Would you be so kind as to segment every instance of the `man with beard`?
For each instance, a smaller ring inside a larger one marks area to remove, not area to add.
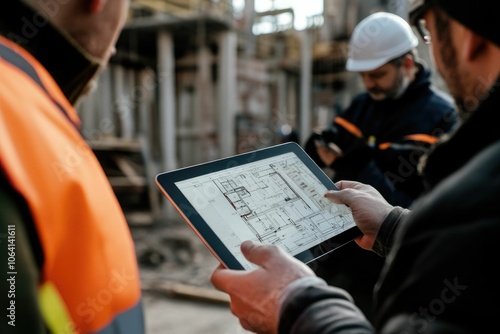
[[[393,13],[377,12],[363,19],[355,28],[351,37],[349,55],[346,66],[348,71],[358,72],[367,91],[356,96],[346,110],[334,119],[331,126],[311,136],[305,145],[305,150],[319,166],[329,166],[334,171],[333,180],[354,180],[374,186],[390,204],[408,208],[424,189],[423,180],[417,169],[418,161],[440,137],[452,129],[458,121],[452,98],[431,84],[430,71],[418,62],[416,48],[418,39],[407,22]],[[369,319],[373,319],[372,299],[374,286],[384,262],[382,257],[359,249],[353,242],[315,263],[315,272],[330,284],[344,288],[354,297],[358,305]]]
[[[500,107],[499,77],[500,73],[500,32],[495,3],[487,0],[410,0],[410,20],[418,29],[425,40],[432,44],[432,54],[437,67],[449,87],[459,109],[462,121],[449,137],[434,147],[420,166],[426,182],[426,191],[414,204],[411,211],[390,205],[373,187],[354,181],[337,182],[340,191],[330,191],[325,196],[335,203],[344,203],[352,209],[355,221],[364,234],[355,241],[362,248],[386,256],[386,262],[376,287],[376,319],[372,324],[367,320],[346,291],[326,284],[313,273],[310,268],[274,246],[242,243],[242,251],[248,259],[259,266],[256,270],[243,272],[217,268],[212,276],[213,285],[231,295],[231,309],[245,328],[261,333],[306,334],[327,333],[489,333],[497,329],[500,306],[496,301],[500,294],[495,264],[500,254],[496,243],[500,232],[500,215],[497,207],[500,196],[500,136],[495,116]]]
[[[356,96],[345,111],[335,117],[331,126],[321,131],[316,131],[305,144],[305,151],[322,167],[328,166],[334,171],[333,181],[345,179],[354,180],[372,185],[392,204],[408,207],[423,190],[422,180],[417,171],[418,160],[443,134],[448,132],[455,126],[457,119],[451,97],[431,84],[430,73],[417,59],[417,51],[418,39],[407,22],[396,14],[383,12],[377,12],[363,19],[355,28],[350,39],[348,60],[346,65],[347,71],[359,73],[366,91]]]
[[[112,55],[119,32],[125,21],[129,4],[129,0],[67,0],[61,1],[16,0],[8,2],[0,13],[0,258],[2,270],[0,282],[2,318],[0,333],[93,333],[142,334],[144,330],[139,273],[132,238],[122,210],[97,159],[79,132],[80,121],[73,106]]]

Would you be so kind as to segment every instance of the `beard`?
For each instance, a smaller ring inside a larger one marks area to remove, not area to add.
[[[405,92],[408,87],[410,83],[409,77],[405,75],[403,70],[400,68],[398,68],[398,72],[393,84],[389,89],[383,89],[377,88],[367,91],[373,100],[377,101],[381,101],[387,99],[398,99]]]
[[[462,121],[466,119],[478,108],[482,101],[490,95],[492,90],[496,89],[494,84],[490,84],[490,82],[495,82],[496,77],[492,78],[491,77],[485,78],[481,76],[474,75],[463,66],[459,65],[456,55],[455,50],[451,44],[441,49],[440,55],[443,61],[443,67],[440,72],[446,82],[450,92],[455,102],[458,114]]]
[[[464,85],[463,83],[465,74],[463,73],[463,69],[459,71],[458,62],[455,49],[451,42],[451,38],[447,33],[442,34],[443,39],[442,43],[443,45],[439,52],[443,67],[438,69],[440,74],[446,83],[448,89],[454,100],[460,118],[463,120],[469,115],[471,110],[466,105],[464,95],[465,97]]]
[[[456,48],[452,42],[449,19],[443,12],[437,10],[436,15],[436,24],[438,35],[440,42],[439,55],[442,65],[438,70],[446,83],[449,91],[454,100],[459,118],[463,121],[469,117],[477,108],[482,100],[488,92],[489,87],[482,84],[478,81],[478,78],[468,71],[466,66],[461,66],[458,61],[457,55],[458,53]]]

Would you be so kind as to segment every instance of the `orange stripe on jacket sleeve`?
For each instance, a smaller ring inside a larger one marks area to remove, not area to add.
[[[438,137],[432,136],[433,135],[421,134],[411,134],[413,135],[408,135],[404,137],[402,137],[406,140],[418,141],[418,142],[430,144],[432,145],[438,141]],[[379,150],[385,150],[390,148],[391,146],[396,145],[403,145],[401,144],[397,144],[389,142],[385,142],[378,145]]]
[[[437,142],[438,141],[438,137],[426,134],[412,134],[404,137],[405,140],[409,140],[418,141],[430,144],[433,144]]]
[[[382,143],[378,145],[380,146],[378,146],[380,150],[385,150],[389,148],[392,144],[393,143],[388,142],[386,143]]]
[[[352,123],[341,117],[336,117],[334,120],[334,122],[345,128],[346,130],[355,136],[359,138],[360,138],[363,136],[361,131],[357,126]]]

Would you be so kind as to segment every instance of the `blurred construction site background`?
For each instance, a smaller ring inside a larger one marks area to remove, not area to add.
[[[346,106],[352,96],[362,89],[359,78],[345,70],[349,36],[357,22],[374,11],[383,10],[393,12],[406,18],[407,0],[292,0],[132,0],[128,21],[117,43],[117,51],[110,64],[100,76],[95,89],[77,106],[83,123],[83,133],[101,161],[131,224],[166,223],[177,216],[159,193],[153,178],[158,173],[267,146],[291,139],[303,143],[314,127],[327,125],[338,111]],[[428,56],[425,50],[420,56]]]
[[[196,259],[194,252],[203,252],[204,246],[189,238],[195,233],[181,231],[186,226],[155,185],[155,176],[159,173],[268,146],[289,140],[303,143],[315,127],[326,126],[362,87],[358,76],[345,70],[349,37],[356,23],[373,12],[382,10],[395,13],[407,19],[407,0],[132,0],[128,21],[118,40],[116,53],[98,79],[94,90],[77,105],[82,121],[82,132],[101,162],[134,233],[146,291],[158,282],[164,283],[160,290],[204,297],[208,291],[192,289],[188,286],[209,287],[209,275],[218,263],[210,256]],[[150,321],[149,328],[159,328],[158,333],[200,333],[200,328],[186,330],[187,320],[179,324],[183,329],[179,331],[164,330],[178,320],[177,316],[168,318],[170,325]],[[150,318],[161,319],[166,309],[147,310]],[[421,58],[429,64],[427,47],[421,42],[419,49]],[[219,319],[204,309],[193,315],[210,314],[212,322]],[[224,302],[224,298],[217,294],[206,298]],[[149,296],[147,308],[158,303]],[[164,285],[173,282],[187,283],[188,287],[178,285]],[[232,317],[226,306],[221,312],[227,317]],[[223,333],[219,328],[205,333]],[[227,332],[235,333],[233,323]],[[435,82],[440,85],[439,78],[435,73]],[[180,309],[170,306],[171,311]]]

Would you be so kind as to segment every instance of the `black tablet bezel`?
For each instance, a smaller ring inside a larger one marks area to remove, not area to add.
[[[245,269],[243,267],[213,231],[175,184],[180,181],[220,171],[229,168],[243,165],[290,152],[295,153],[301,160],[324,185],[328,190],[336,190],[337,188],[330,178],[324,172],[307,154],[296,142],[285,143],[213,161],[158,174],[155,180],[158,187],[198,236],[223,265],[231,269]],[[295,255],[296,258],[306,263],[313,261],[361,235],[361,231],[354,225],[353,227],[307,250]]]

